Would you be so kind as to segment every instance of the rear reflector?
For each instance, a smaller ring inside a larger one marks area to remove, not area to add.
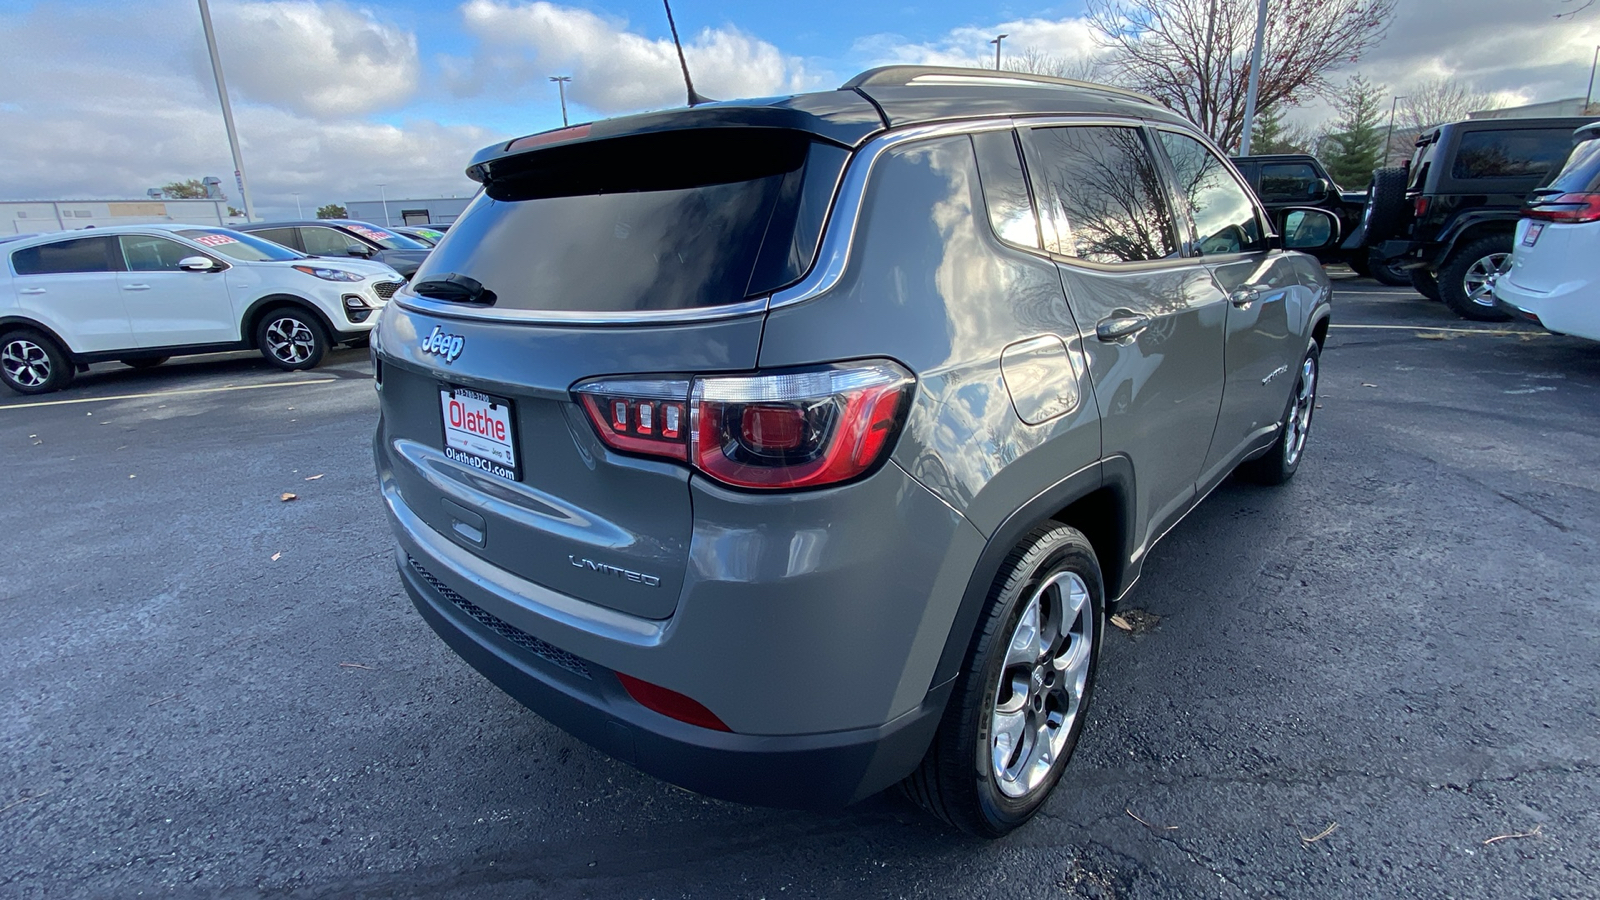
[[[668,717],[700,727],[730,733],[730,728],[705,706],[685,695],[618,672],[617,677],[631,698],[643,706]]]
[[[761,489],[796,489],[838,484],[867,474],[885,458],[903,421],[914,378],[896,363],[879,361],[737,376],[708,376],[691,379],[594,380],[573,387],[602,441],[614,449],[687,461],[708,476],[730,486]]]

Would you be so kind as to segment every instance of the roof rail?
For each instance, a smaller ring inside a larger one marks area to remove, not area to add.
[[[1103,84],[1037,74],[957,67],[904,65],[891,65],[866,70],[843,84],[841,90],[875,86],[949,85],[958,84],[1004,86],[1037,86],[1091,90],[1116,95],[1159,106],[1163,105],[1154,97],[1129,89]]]

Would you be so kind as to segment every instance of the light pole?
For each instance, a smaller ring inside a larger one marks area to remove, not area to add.
[[[999,34],[997,37],[989,42],[995,45],[996,49],[995,54],[995,70],[999,71],[1001,67],[1001,55],[1002,41],[1010,34]]]
[[[1240,147],[1240,156],[1249,155],[1259,87],[1261,62],[1263,52],[1267,14],[1267,0],[1259,0],[1257,21],[1250,73],[1248,81],[1244,121]]]
[[[548,80],[557,83],[560,96],[563,121],[563,127],[568,127],[568,116],[564,96],[564,85],[572,80],[571,76],[550,76]]]
[[[385,222],[385,226],[391,226],[389,211],[384,190],[386,183],[378,183],[380,190],[380,196],[383,207]]]
[[[300,192],[293,192],[293,196],[295,197],[297,206],[297,218],[303,219],[303,208],[300,199]]]
[[[1591,75],[1585,97],[1585,104],[1583,114],[1587,114],[1592,95],[1595,79],[1596,64],[1600,64],[1600,46],[1597,46],[1594,58],[1591,67]]]
[[[198,0],[204,34],[213,68],[225,125],[235,167],[236,180],[244,205],[247,222],[255,220],[253,203],[244,172],[241,151],[235,127],[223,72],[216,44],[207,0]]]
[[[1395,116],[1397,104],[1399,99],[1407,99],[1403,96],[1397,96],[1392,99],[1391,108],[1391,112],[1384,147],[1384,165],[1388,166],[1391,153],[1391,147]]]

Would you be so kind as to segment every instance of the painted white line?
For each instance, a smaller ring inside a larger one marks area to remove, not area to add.
[[[104,397],[82,398],[15,404],[0,406],[0,410],[15,409],[28,409],[41,407],[124,400],[155,399],[184,395],[195,395],[259,389],[330,383],[340,380],[333,378],[218,387],[108,396]]]
[[[1422,297],[1419,293],[1413,290],[1371,290],[1343,289],[1335,287],[1335,292],[1351,295],[1386,295],[1409,296]]]
[[[1496,335],[1500,336],[1530,334],[1539,334],[1539,332],[1503,329],[1438,327],[1406,325],[1378,324],[1332,324],[1329,328],[1352,329],[1369,329],[1402,330],[1418,332],[1438,332],[1472,334]]]

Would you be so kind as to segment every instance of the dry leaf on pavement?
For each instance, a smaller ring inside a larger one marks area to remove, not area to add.
[[[280,497],[280,501],[285,502],[293,501],[297,499],[297,495],[290,492],[284,492]]]

